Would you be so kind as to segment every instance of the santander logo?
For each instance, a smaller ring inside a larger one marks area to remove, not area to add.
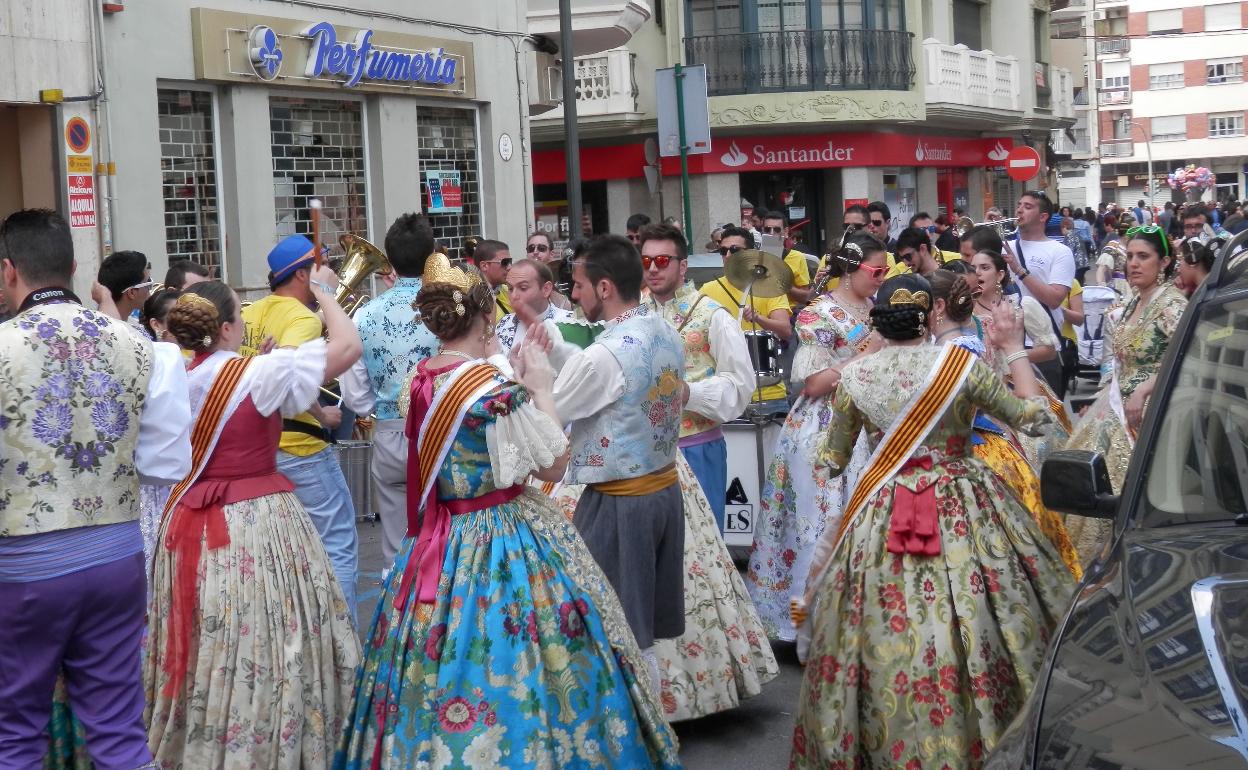
[[[915,156],[916,162],[921,163],[928,161],[942,161],[951,162],[953,159],[953,150],[946,144],[938,146],[926,144],[921,140],[916,143]]]
[[[741,151],[735,141],[730,144],[729,151],[723,154],[720,159],[725,166],[732,167],[739,167],[745,164],[749,161],[749,157]]]
[[[991,160],[996,161],[1003,161],[1009,156],[1009,152],[998,140],[995,144],[993,149],[987,153],[987,157]]]

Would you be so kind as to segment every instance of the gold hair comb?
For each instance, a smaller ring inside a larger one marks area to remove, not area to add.
[[[452,266],[445,255],[436,252],[428,257],[422,278],[425,286],[432,284],[444,284],[449,285],[464,292],[468,292],[481,281],[477,276],[468,274],[464,270]]]
[[[177,304],[182,305],[191,305],[203,308],[211,312],[214,318],[219,314],[214,303],[203,297],[197,294],[191,293],[186,293],[178,297]]]
[[[922,290],[911,293],[908,289],[902,288],[894,292],[890,298],[889,302],[890,306],[895,305],[916,305],[925,310],[929,308],[931,303],[929,294]]]

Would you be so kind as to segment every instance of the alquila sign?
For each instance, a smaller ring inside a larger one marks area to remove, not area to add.
[[[191,10],[197,75],[201,79],[253,82],[258,80],[292,86],[333,86],[362,91],[388,91],[405,90],[468,98],[474,97],[472,43],[376,30],[341,27],[324,20],[300,21],[196,8]]]

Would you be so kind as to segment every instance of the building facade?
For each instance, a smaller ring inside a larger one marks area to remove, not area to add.
[[[1248,139],[1244,131],[1248,92],[1243,76],[1247,59],[1244,28],[1248,25],[1248,2],[1134,0],[1098,1],[1094,4],[1074,5],[1059,14],[1072,31],[1078,26],[1088,42],[1089,84],[1095,92],[1088,108],[1087,143],[1061,165],[1063,188],[1080,188],[1087,202],[1114,201],[1134,207],[1141,198],[1161,207],[1166,201],[1183,202],[1185,195],[1167,186],[1166,174],[1189,164],[1210,168],[1217,185],[1203,192],[1203,200],[1242,199],[1246,194],[1245,179]],[[1148,166],[1151,157],[1153,185],[1149,185]],[[1067,172],[1085,172],[1082,177],[1067,177]]]
[[[1050,64],[1049,3],[1029,0],[948,0],[920,3],[897,0],[655,0],[654,15],[625,46],[576,60],[584,214],[595,232],[621,231],[629,213],[682,217],[678,160],[667,156],[650,165],[645,140],[656,135],[659,109],[654,71],[679,64],[706,64],[710,134],[709,151],[691,156],[691,242],[699,247],[716,225],[740,221],[744,208],[783,210],[793,223],[802,224],[801,241],[814,251],[839,238],[842,212],[849,203],[882,200],[890,204],[897,230],[919,209],[935,215],[960,208],[979,220],[991,204],[1011,208],[1025,184],[1012,182],[1002,170],[1011,148],[1024,143],[1043,148],[1052,128],[1068,126],[1074,118],[1071,72]],[[561,110],[533,117],[535,226],[562,235],[567,218]],[[1025,185],[1046,186],[1047,174]]]

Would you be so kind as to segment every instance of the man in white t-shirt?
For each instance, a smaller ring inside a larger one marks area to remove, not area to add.
[[[1055,325],[1055,330],[1060,330],[1063,320],[1061,306],[1068,296],[1075,277],[1075,258],[1069,247],[1046,237],[1045,225],[1053,209],[1053,202],[1041,191],[1025,192],[1020,198],[1016,210],[1018,236],[1005,243],[1004,256],[1014,279],[1023,295],[1032,297],[1047,309]],[[1060,399],[1064,396],[1065,386],[1060,359],[1039,365],[1041,371]]]

